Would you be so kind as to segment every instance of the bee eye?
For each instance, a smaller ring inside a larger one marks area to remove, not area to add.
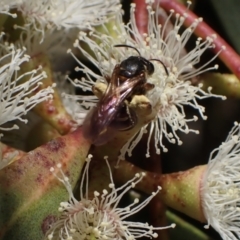
[[[149,75],[153,74],[155,69],[154,70],[154,66],[151,62],[147,62],[149,63],[147,67],[147,70]]]

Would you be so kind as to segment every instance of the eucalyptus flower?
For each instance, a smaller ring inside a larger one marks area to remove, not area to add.
[[[75,71],[81,71],[87,76],[79,80],[75,79],[72,81],[75,86],[80,88],[84,91],[91,91],[92,87],[96,81],[107,84],[106,77],[111,78],[114,67],[121,62],[131,56],[138,56],[138,50],[141,57],[151,61],[154,66],[154,71],[152,75],[147,76],[147,82],[153,84],[154,88],[146,93],[145,95],[150,101],[153,113],[155,110],[155,117],[130,139],[123,147],[121,151],[120,158],[124,158],[126,151],[130,156],[133,149],[141,139],[144,133],[148,132],[148,139],[146,156],[149,157],[150,140],[152,136],[155,141],[156,152],[160,155],[160,146],[165,152],[167,149],[162,142],[165,137],[170,143],[183,144],[178,135],[179,131],[185,133],[193,132],[199,134],[198,130],[191,129],[188,125],[189,122],[195,121],[199,118],[195,115],[187,119],[184,107],[189,106],[195,109],[203,119],[207,119],[204,107],[199,104],[198,100],[211,97],[220,97],[226,99],[221,96],[217,96],[211,93],[211,88],[206,92],[201,89],[202,85],[192,85],[190,80],[207,71],[217,69],[218,65],[207,67],[217,56],[199,67],[195,66],[200,62],[201,55],[207,50],[214,47],[214,40],[217,36],[210,36],[204,40],[198,38],[193,49],[185,53],[185,47],[197,26],[203,19],[197,18],[191,26],[182,31],[182,26],[187,17],[187,13],[182,16],[176,14],[172,11],[163,26],[158,21],[158,15],[162,10],[158,7],[155,11],[150,4],[147,6],[148,14],[148,33],[142,36],[139,32],[137,28],[134,15],[135,9],[135,4],[131,4],[130,22],[125,25],[122,19],[122,12],[119,12],[115,20],[115,26],[109,30],[103,23],[101,31],[93,30],[88,34],[80,31],[79,38],[75,41],[74,45],[91,63],[99,69],[100,73],[95,72],[77,59],[71,50],[69,51],[79,64]],[[87,107],[92,107],[96,105],[97,99],[95,96],[72,96],[77,99]],[[175,17],[175,22],[172,30],[169,26],[171,17]],[[86,44],[92,50],[93,54],[89,54],[85,49]],[[131,47],[114,47],[118,44],[123,44]]]
[[[73,41],[77,36],[79,29],[84,30],[89,29],[106,21],[114,15],[119,8],[119,0],[106,0],[108,1],[94,0],[87,1],[79,0],[41,0],[37,1],[25,0],[20,1],[16,1],[16,4],[9,5],[9,9],[14,12],[15,17],[18,15],[22,20],[15,23],[13,27],[18,30],[15,34],[19,34],[19,37],[15,36],[14,40],[17,45],[26,47],[27,51],[27,54],[42,61],[46,61],[50,59],[52,66],[54,70],[66,72],[73,63],[73,59],[66,55],[66,49],[70,47]],[[8,31],[8,26],[6,26],[6,31]]]
[[[45,28],[59,29],[63,28],[66,30],[73,28],[79,28],[81,29],[88,28],[91,26],[100,24],[106,20],[108,14],[114,14],[119,5],[119,1],[115,0],[106,0],[108,1],[94,0],[85,1],[83,0],[50,0],[52,1],[44,0],[34,1],[28,0],[24,0],[23,3],[18,6],[18,10],[22,13],[29,23],[33,25],[35,29],[39,30],[43,30]]]
[[[26,123],[26,120],[23,116],[35,106],[43,101],[51,99],[53,91],[52,86],[39,91],[37,91],[42,79],[46,78],[46,72],[41,71],[41,67],[37,68],[25,73],[21,72],[21,65],[29,61],[30,58],[31,57],[25,54],[26,48],[18,49],[12,44],[5,43],[1,40],[0,47],[0,94],[1,98],[0,107],[0,130],[10,130],[18,128],[16,125],[6,128],[1,126],[5,123],[15,120],[19,120]],[[23,78],[28,80],[23,82]]]
[[[208,222],[207,228],[211,225],[221,236],[225,240],[238,240],[240,237],[240,221],[239,223],[240,215],[240,123],[235,123],[226,140],[216,149],[211,153],[209,162],[202,181],[201,200],[204,214]]]
[[[115,14],[119,7],[119,0],[106,0],[108,1],[94,0],[87,1],[79,0],[50,0],[52,1],[44,0],[35,1],[27,0],[19,0],[12,3],[2,3],[2,12],[10,15],[9,10],[13,9],[18,12],[11,15],[15,17],[21,13],[21,15],[24,20],[24,24],[20,25],[16,24],[14,27],[25,31],[24,36],[37,42],[38,44],[43,42],[46,37],[47,41],[45,44],[51,45],[49,42],[51,42],[53,46],[62,39],[66,40],[72,34],[71,30],[75,30],[74,35],[76,37],[76,29],[87,29],[100,24],[107,20],[111,14]],[[33,37],[31,33],[35,33],[37,35]],[[58,41],[54,41],[57,37]]]
[[[127,221],[126,218],[136,213],[146,206],[155,195],[162,189],[159,186],[157,191],[152,193],[146,200],[140,203],[138,197],[128,206],[123,208],[117,207],[122,197],[139,182],[143,179],[144,175],[143,173],[136,174],[134,178],[130,180],[120,187],[116,189],[113,179],[111,169],[105,156],[105,158],[109,169],[110,179],[109,190],[103,189],[102,193],[94,191],[93,198],[90,198],[88,190],[89,181],[88,176],[89,167],[92,156],[90,154],[86,160],[86,166],[83,172],[80,188],[80,199],[79,201],[74,197],[68,177],[64,173],[61,168],[61,164],[56,165],[60,171],[61,177],[54,173],[55,169],[51,168],[50,170],[66,188],[69,194],[69,201],[60,203],[59,211],[61,212],[60,217],[52,226],[47,234],[46,238],[50,240],[55,239],[67,240],[74,239],[82,240],[91,239],[106,239],[117,240],[124,239],[133,240],[141,237],[156,238],[158,234],[153,231],[168,228],[175,227],[175,223],[167,227],[153,227],[146,223],[135,222]]]
[[[27,0],[2,0],[0,4],[0,13],[5,13],[16,17],[16,14],[12,15],[9,11],[13,9],[17,9],[23,16],[26,21],[27,25],[32,24],[35,30],[39,30],[41,31],[46,28],[59,29],[64,28],[65,30],[73,28],[78,28],[82,29],[86,28],[103,23],[107,19],[107,15],[110,15],[115,13],[119,6],[119,0],[109,0],[105,1],[97,0],[92,0],[86,1],[80,0],[50,0],[52,1],[44,0],[35,1]]]
[[[36,69],[26,72],[21,72],[21,66],[30,60],[30,56],[25,54],[26,50],[25,48],[16,48],[13,44],[9,44],[2,41],[3,33],[1,33],[0,38],[0,95],[1,99],[0,104],[0,138],[3,132],[20,128],[16,123],[16,121],[21,124],[26,124],[28,120],[24,116],[33,108],[38,104],[42,102],[47,100],[51,100],[53,91],[53,87],[49,87],[41,90],[37,90],[42,83],[40,82],[46,77],[46,73],[41,70],[41,66]],[[2,158],[2,151],[0,148],[0,169],[1,169],[10,163],[13,158],[17,153],[17,151],[13,153],[6,154]]]
[[[72,84],[67,81],[68,76],[59,72],[54,72],[53,75],[56,82],[56,86],[61,96],[62,101],[65,108],[67,112],[71,115],[73,120],[79,125],[82,125],[83,122],[87,112],[89,111],[85,108],[77,101],[73,98],[70,97],[70,96],[75,94],[75,88]]]

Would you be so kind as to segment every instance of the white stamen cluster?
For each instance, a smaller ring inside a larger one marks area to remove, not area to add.
[[[100,0],[91,0],[87,1],[81,0],[40,0],[36,1],[28,0],[13,0],[7,1],[5,0],[0,2],[0,13],[7,15],[3,15],[0,21],[0,25],[4,23],[5,19],[8,15],[12,17],[16,18],[19,14],[21,25],[17,21],[13,29],[20,29],[20,36],[16,43],[26,48],[29,55],[34,56],[43,53],[47,54],[52,62],[54,69],[63,70],[61,65],[64,61],[63,58],[66,53],[66,49],[70,46],[77,35],[79,29],[83,30],[90,29],[94,26],[101,24],[111,18],[119,8],[119,0],[108,0],[104,1]],[[8,30],[8,26],[6,26],[6,33]],[[57,59],[61,58],[61,62]]]
[[[125,44],[136,48],[140,52],[141,56],[147,59],[159,59],[152,61],[155,71],[151,76],[147,76],[147,82],[154,84],[155,87],[146,94],[156,114],[155,119],[145,126],[134,136],[130,139],[122,149],[120,158],[124,156],[127,151],[130,156],[132,151],[137,144],[144,133],[148,130],[149,138],[146,156],[149,156],[150,138],[154,136],[156,150],[159,155],[161,146],[164,152],[168,150],[163,143],[164,136],[171,143],[183,144],[178,136],[177,131],[187,133],[191,132],[198,133],[198,131],[189,128],[187,123],[198,120],[197,116],[187,119],[186,116],[184,106],[190,106],[197,110],[202,118],[206,119],[204,107],[198,104],[198,100],[210,97],[216,97],[209,88],[208,92],[204,92],[201,85],[193,86],[189,80],[208,70],[215,69],[218,67],[216,66],[205,68],[213,59],[198,68],[194,68],[199,62],[202,54],[209,48],[214,48],[214,40],[215,36],[210,36],[205,40],[198,38],[195,47],[188,53],[185,52],[185,47],[189,39],[198,25],[203,20],[200,18],[195,20],[193,24],[182,32],[180,30],[188,14],[181,16],[172,11],[163,26],[158,21],[158,16],[162,10],[158,8],[154,11],[151,6],[147,6],[148,14],[148,34],[141,35],[137,28],[134,15],[135,9],[135,5],[131,4],[131,18],[129,23],[125,25],[122,20],[122,13],[120,12],[116,17],[116,26],[109,30],[105,24],[100,31],[93,31],[88,34],[80,32],[79,37],[73,46],[80,50],[82,54],[100,70],[101,75],[96,73],[78,60],[70,50],[69,51],[77,61],[80,66],[75,70],[84,72],[87,76],[80,80],[74,79],[74,85],[86,91],[90,91],[96,80],[106,83],[105,76],[111,77],[115,65],[120,63],[130,56],[139,56],[135,49],[123,47],[113,47],[117,44]],[[94,106],[97,99],[93,96],[79,96],[78,98],[86,107]],[[175,16],[175,23],[173,27],[169,28],[171,16]],[[94,52],[94,56],[85,50],[86,44]],[[167,69],[164,68],[163,63]]]
[[[54,0],[50,1],[46,0],[41,0],[36,3],[30,0],[26,0],[20,7],[20,9],[26,17],[28,17],[33,23],[38,24],[43,28],[46,26],[49,27],[55,26],[58,29],[62,27],[66,29],[70,28],[75,27],[83,29],[92,25],[97,25],[105,21],[108,14],[112,14],[116,12],[116,8],[119,4],[119,1],[113,0],[102,1],[100,0],[91,0],[87,1],[81,0]]]
[[[80,201],[76,200],[73,194],[69,180],[65,175],[61,169],[61,164],[56,165],[60,171],[61,176],[57,176],[54,168],[49,169],[65,186],[69,194],[69,201],[60,203],[59,211],[62,213],[60,217],[52,227],[47,234],[47,240],[55,239],[68,240],[72,239],[85,240],[89,239],[124,240],[132,240],[143,237],[156,238],[157,234],[152,231],[176,226],[173,224],[168,227],[154,227],[147,224],[148,223],[131,222],[124,220],[129,216],[133,215],[147,205],[152,198],[160,191],[160,186],[156,192],[155,192],[143,202],[139,204],[139,199],[136,198],[132,204],[124,208],[119,208],[118,206],[119,202],[125,193],[134,187],[144,176],[144,174],[136,174],[135,177],[120,187],[116,189],[112,176],[111,169],[106,158],[105,157],[110,173],[110,182],[109,186],[110,190],[104,189],[101,194],[95,190],[93,199],[89,199],[88,192],[88,174],[90,162],[92,156],[90,154],[86,160],[86,166],[83,173],[80,189]],[[84,181],[86,185],[85,194],[84,191]]]
[[[210,225],[214,227],[224,240],[238,240],[240,237],[240,165],[240,123],[235,123],[225,142],[223,143],[211,153],[207,169],[204,177],[202,181],[202,190],[201,195],[203,208],[205,216],[208,222],[207,229]]]
[[[10,12],[11,9],[16,7],[21,4],[22,4],[23,0],[1,0],[0,5],[0,14],[6,14],[14,18],[18,17],[17,16],[17,14],[13,13]],[[0,17],[3,18],[3,16]]]
[[[38,91],[42,79],[46,78],[46,73],[42,71],[40,67],[31,71],[25,72],[21,71],[21,67],[29,61],[30,58],[31,57],[25,54],[26,50],[25,48],[16,48],[13,44],[9,44],[5,42],[3,42],[2,38],[4,34],[2,32],[0,35],[0,98],[1,96],[0,105],[0,132],[8,131],[18,129],[18,125],[13,122],[17,120],[18,122],[27,123],[28,120],[24,117],[30,110],[38,104],[44,101],[52,98],[53,88],[49,87]],[[7,165],[11,162],[15,155],[17,155],[17,151],[7,155],[5,154],[2,158],[2,153],[0,149],[0,169],[4,168]],[[0,137],[3,137],[1,132]]]
[[[105,1],[97,0],[91,0],[87,1],[81,0],[40,0],[36,1],[28,0],[16,1],[16,0],[11,3],[0,4],[0,8],[2,5],[2,12],[14,8],[21,12],[25,20],[27,25],[32,25],[34,29],[41,32],[48,28],[53,30],[57,29],[58,30],[62,28],[66,30],[73,28],[78,28],[83,29],[88,28],[92,26],[100,24],[107,20],[107,15],[113,14],[118,10],[119,0],[109,0]],[[0,10],[1,13],[1,7]]]
[[[27,72],[21,72],[21,65],[29,61],[30,57],[31,56],[25,55],[26,48],[18,49],[12,44],[4,43],[1,39],[0,46],[0,94],[1,98],[0,105],[0,130],[10,130],[18,128],[16,125],[6,128],[2,126],[4,123],[15,120],[19,120],[23,122],[27,121],[22,117],[35,106],[39,103],[52,98],[53,91],[52,87],[37,91],[37,90],[41,84],[42,79],[46,78],[46,73],[41,71],[41,67]],[[0,38],[3,38],[1,34]]]
[[[61,93],[61,96],[63,104],[68,113],[71,115],[73,120],[79,125],[81,125],[83,122],[87,112],[89,111],[85,108],[78,102],[73,98],[69,97],[72,96],[75,94],[75,87],[67,81],[67,79],[68,77],[59,72],[54,72],[53,75],[56,82],[58,91]]]

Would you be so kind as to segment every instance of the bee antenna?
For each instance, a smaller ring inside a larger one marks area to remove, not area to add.
[[[132,46],[123,44],[116,44],[118,45],[114,45],[114,47],[122,47],[131,48],[135,50],[136,50],[140,57],[141,55],[138,49]]]
[[[167,75],[169,76],[169,73],[167,68],[163,62],[161,60],[157,59],[149,59],[149,61],[157,61],[161,63],[162,64]]]

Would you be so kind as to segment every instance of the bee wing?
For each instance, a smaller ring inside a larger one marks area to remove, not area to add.
[[[99,102],[99,105],[105,106],[107,107],[100,110],[104,112],[107,111],[111,108],[117,110],[118,110],[118,107],[122,105],[125,100],[134,92],[135,92],[136,88],[141,88],[142,86],[146,81],[145,73],[142,73],[135,77],[129,78],[122,82],[120,82],[119,77],[119,69],[120,69],[119,65],[116,65],[113,72],[111,79],[105,93],[104,94],[102,98]]]
[[[87,115],[83,123],[83,136],[91,142],[92,144],[97,145],[102,145],[111,139],[111,137],[115,135],[114,130],[112,131],[103,125],[101,119],[98,118],[98,107],[96,106],[91,109]]]
[[[113,138],[117,130],[110,126],[110,125],[116,116],[118,112],[124,104],[124,102],[131,94],[134,88],[135,88],[145,80],[145,75],[144,73],[132,78],[127,79],[121,85],[119,79],[119,65],[116,65],[113,72],[111,79],[105,93],[102,98],[99,102],[96,107],[91,110],[85,119],[83,125],[83,131],[84,137],[90,140],[93,144],[97,145],[101,145],[107,142],[112,138]]]

